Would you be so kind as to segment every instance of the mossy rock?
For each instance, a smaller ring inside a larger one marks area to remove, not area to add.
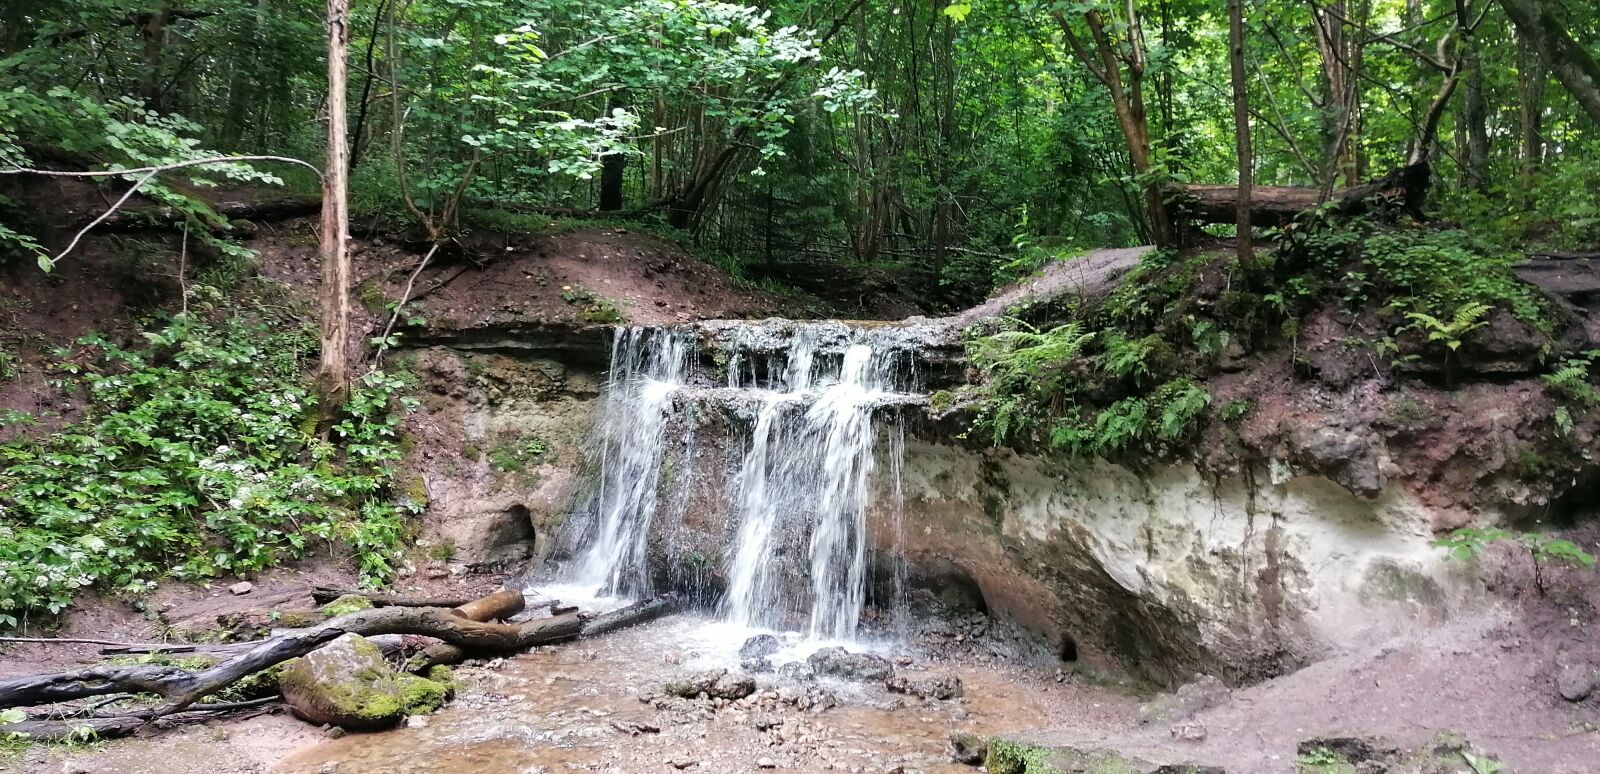
[[[312,723],[337,725],[350,730],[380,730],[394,725],[407,715],[430,712],[443,706],[453,696],[453,686],[427,678],[396,672],[375,645],[359,635],[347,634],[308,655],[287,663],[279,677],[279,688],[295,716]]]
[[[328,617],[333,618],[363,610],[372,609],[374,605],[370,599],[362,595],[356,594],[344,594],[332,600],[321,607],[320,611]]]

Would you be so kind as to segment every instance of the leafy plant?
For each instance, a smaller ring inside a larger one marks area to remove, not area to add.
[[[197,579],[255,571],[279,561],[304,555],[316,539],[349,546],[367,583],[387,580],[406,528],[405,516],[422,505],[390,499],[394,464],[400,457],[399,410],[412,402],[397,396],[405,380],[377,371],[356,384],[330,432],[337,444],[319,438],[312,389],[302,378],[302,363],[315,347],[315,333],[260,308],[250,315],[209,317],[201,310],[172,317],[127,348],[98,335],[84,338],[75,357],[56,366],[56,373],[81,380],[88,417],[43,439],[0,444],[0,624],[15,626],[32,611],[60,612],[80,589],[92,586],[139,594],[163,576]]]
[[[1435,543],[1449,551],[1451,557],[1462,560],[1474,559],[1492,544],[1501,543],[1515,544],[1526,550],[1534,563],[1536,588],[1542,596],[1546,591],[1542,569],[1546,564],[1555,563],[1583,569],[1592,569],[1597,564],[1597,558],[1572,541],[1532,532],[1513,532],[1500,527],[1458,529]]]
[[[1596,362],[1600,360],[1600,350],[1591,350],[1580,354],[1567,357],[1561,361],[1553,372],[1544,376],[1544,381],[1558,394],[1585,408],[1600,407],[1600,387],[1596,386],[1591,376]]]
[[[1429,341],[1443,344],[1451,353],[1460,349],[1466,334],[1487,324],[1482,318],[1493,308],[1487,304],[1479,302],[1469,302],[1457,308],[1450,320],[1446,322],[1424,312],[1414,311],[1407,314],[1407,318],[1411,319],[1414,327],[1426,333]]]

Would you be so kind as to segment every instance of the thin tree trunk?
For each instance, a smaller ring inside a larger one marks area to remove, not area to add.
[[[1546,73],[1538,56],[1525,36],[1518,32],[1517,37],[1517,81],[1519,105],[1519,173],[1522,192],[1531,190],[1534,175],[1544,155],[1544,144],[1542,130],[1542,104],[1546,80]]]
[[[322,262],[321,313],[321,351],[319,370],[325,416],[331,416],[332,407],[340,404],[349,387],[350,269],[347,251],[348,233],[346,101],[346,60],[349,38],[348,0],[327,0],[328,78],[326,162],[324,174],[320,250]]]
[[[143,41],[143,71],[139,93],[147,109],[158,112],[164,112],[162,101],[164,82],[162,75],[162,66],[168,17],[168,8],[164,5],[151,13],[141,29]]]
[[[1253,260],[1251,208],[1253,181],[1253,162],[1249,118],[1248,83],[1244,57],[1245,36],[1243,14],[1243,0],[1229,0],[1230,59],[1239,179],[1236,222],[1236,247],[1240,263],[1247,265]]]

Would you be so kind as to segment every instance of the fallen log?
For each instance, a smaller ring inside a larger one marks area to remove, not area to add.
[[[345,595],[360,595],[371,601],[374,607],[429,607],[458,608],[479,600],[482,597],[470,596],[446,596],[434,597],[416,596],[323,586],[313,587],[312,596],[317,604],[323,605]],[[555,604],[557,600],[539,600],[526,603],[524,609],[535,610]]]
[[[1280,227],[1288,224],[1300,215],[1327,202],[1332,204],[1333,211],[1348,217],[1387,207],[1398,207],[1420,220],[1430,181],[1430,168],[1425,161],[1395,169],[1381,177],[1361,185],[1334,190],[1325,200],[1317,188],[1269,186],[1253,187],[1251,198],[1251,223],[1258,227]],[[1232,224],[1237,222],[1238,186],[1216,185],[1171,184],[1165,190],[1168,211],[1175,224]]]
[[[365,635],[410,634],[432,637],[468,650],[501,652],[570,639],[580,634],[584,622],[576,615],[541,619],[517,625],[471,621],[441,609],[393,607],[358,611],[316,627],[284,633],[258,643],[248,651],[207,669],[192,673],[176,667],[156,665],[96,666],[70,672],[21,677],[0,681],[0,708],[46,704],[114,693],[153,693],[170,701],[157,715],[174,713],[244,677],[305,654],[347,633]]]
[[[317,215],[321,210],[321,197],[286,195],[266,199],[239,201],[221,201],[209,203],[210,209],[226,221],[274,222]],[[95,226],[97,231],[114,231],[127,232],[176,228],[181,227],[188,217],[186,212],[172,207],[156,206],[128,208],[117,211]],[[77,227],[88,224],[86,220]]]
[[[584,621],[578,635],[579,639],[596,637],[620,629],[648,622],[675,611],[680,604],[676,595],[666,594],[642,601],[615,611],[591,617]]]
[[[521,591],[508,588],[503,588],[490,595],[453,607],[450,612],[454,615],[474,621],[505,620],[522,611],[526,605],[526,599]]]
[[[674,595],[663,595],[635,603],[627,607],[609,613],[585,617],[576,639],[589,639],[620,629],[650,621],[675,611],[680,603]],[[406,671],[419,672],[436,665],[449,665],[459,663],[469,657],[468,651],[455,645],[441,642],[431,644],[406,662]]]

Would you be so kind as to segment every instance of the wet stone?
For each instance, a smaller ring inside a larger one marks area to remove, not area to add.
[[[956,763],[972,766],[978,766],[983,764],[987,756],[988,750],[988,740],[978,735],[964,732],[955,732],[950,735],[947,751],[951,760]]]
[[[781,643],[775,636],[768,634],[760,634],[747,639],[740,649],[739,654],[743,660],[769,656],[777,652],[781,648]]]
[[[894,667],[885,659],[871,654],[851,653],[841,647],[828,647],[815,652],[807,659],[807,663],[816,674],[849,680],[867,682],[886,681],[894,675]]]
[[[901,677],[890,678],[886,682],[886,687],[889,692],[914,696],[925,699],[950,700],[964,695],[964,688],[959,678],[951,676],[916,680],[911,680]]]
[[[777,673],[779,677],[789,680],[798,681],[810,681],[816,679],[816,673],[808,664],[801,662],[788,662],[778,668]]]

